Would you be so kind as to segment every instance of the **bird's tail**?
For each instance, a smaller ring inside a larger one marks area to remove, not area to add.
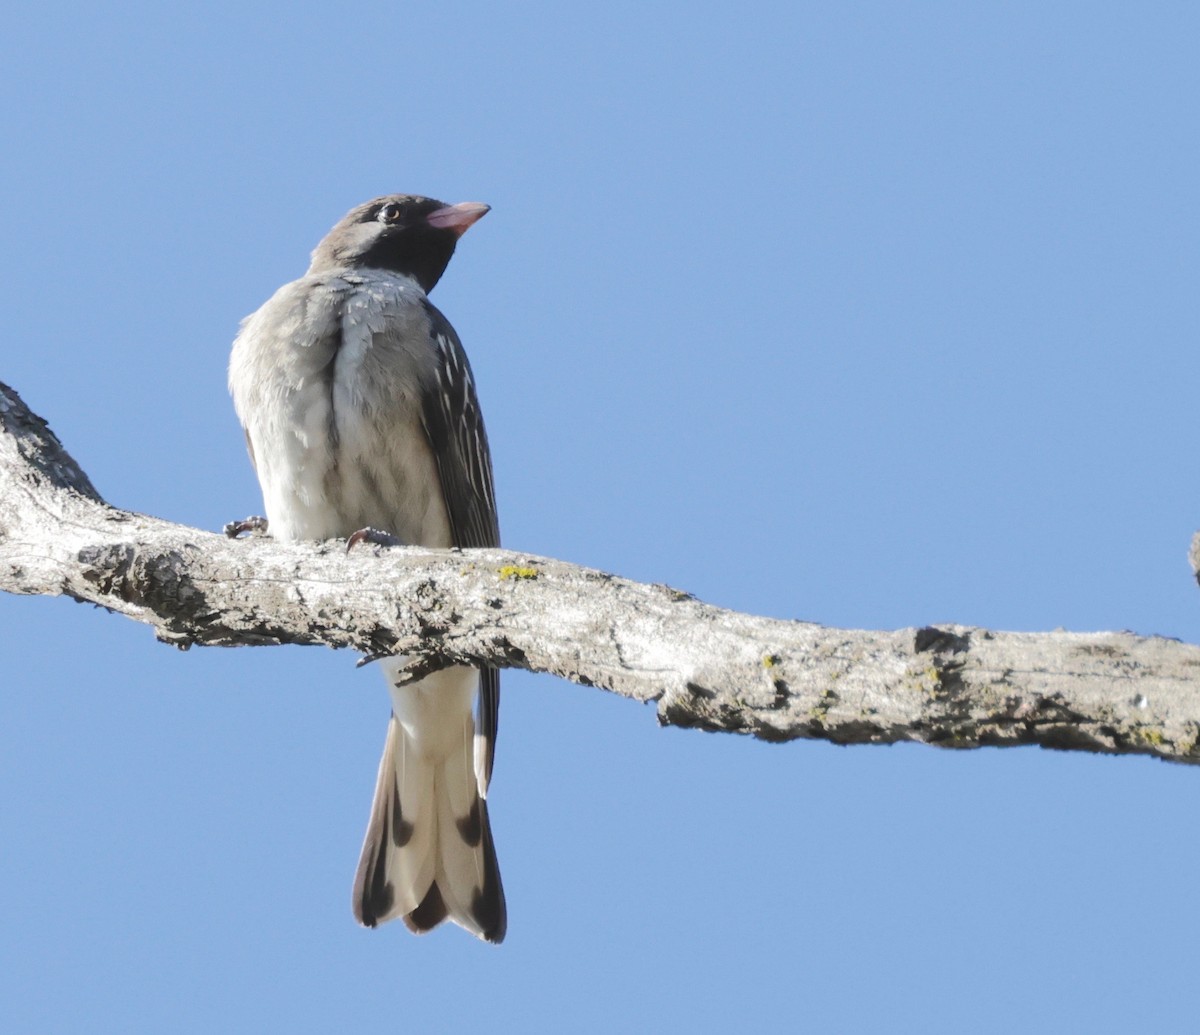
[[[447,918],[483,940],[499,943],[506,930],[505,901],[489,823],[483,783],[476,775],[473,700],[479,674],[469,668],[451,668],[393,692],[394,709],[379,770],[372,809],[354,887],[354,912],[359,922],[369,927],[400,916],[412,931],[423,934]],[[385,660],[385,668],[393,668],[393,659]]]

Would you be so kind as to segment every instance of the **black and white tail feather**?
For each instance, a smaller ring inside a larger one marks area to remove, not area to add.
[[[424,709],[440,703],[435,697],[463,699],[476,694],[477,671],[457,666],[393,691],[396,701],[377,778],[375,795],[354,889],[354,912],[360,922],[370,927],[399,916],[413,932],[425,933],[447,918],[485,941],[500,942],[506,927],[505,903],[487,814],[485,774],[477,768],[476,722],[468,711],[458,730],[432,740],[423,734],[420,721]],[[390,679],[401,673],[403,658],[383,661]]]

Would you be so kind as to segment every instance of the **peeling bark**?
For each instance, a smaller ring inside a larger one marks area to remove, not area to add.
[[[1173,640],[1122,633],[1007,633],[956,625],[882,632],[838,629],[744,614],[713,607],[668,586],[643,584],[551,559],[506,551],[363,546],[347,554],[344,542],[282,543],[260,535],[238,540],[110,507],[48,429],[9,388],[0,383],[0,589],[19,594],[67,595],[150,624],[159,639],[178,647],[304,644],[354,649],[369,655],[411,653],[413,678],[447,664],[476,663],[546,672],[642,701],[655,701],[663,724],[751,734],[770,741],[815,737],[845,744],[914,741],[949,747],[1032,744],[1061,749],[1153,755],[1173,761],[1200,762],[1200,648]],[[1192,554],[1200,570],[1200,536]]]

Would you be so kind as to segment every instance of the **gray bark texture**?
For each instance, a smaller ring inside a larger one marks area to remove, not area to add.
[[[14,594],[67,595],[147,623],[159,639],[178,647],[301,644],[355,649],[369,656],[408,653],[412,679],[450,663],[477,663],[545,672],[656,704],[662,724],[743,733],[774,741],[816,737],[843,744],[915,741],[949,747],[1032,744],[1061,749],[1154,755],[1172,761],[1200,762],[1200,648],[1173,640],[1122,633],[1011,633],[954,625],[877,632],[840,629],[724,611],[667,586],[643,584],[546,558],[495,549],[454,551],[368,545],[281,543],[264,536],[235,539],[110,507],[41,419],[30,412],[14,391],[0,383],[0,588]],[[1200,567],[1200,541],[1192,555]]]

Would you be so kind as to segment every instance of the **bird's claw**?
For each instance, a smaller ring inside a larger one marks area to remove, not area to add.
[[[364,542],[368,542],[374,545],[385,546],[397,546],[404,545],[401,540],[387,532],[367,526],[355,532],[347,539],[347,554],[354,547]]]
[[[235,539],[244,533],[265,534],[268,528],[268,521],[265,517],[257,516],[251,516],[244,519],[227,523],[223,528],[223,532],[227,537]]]

